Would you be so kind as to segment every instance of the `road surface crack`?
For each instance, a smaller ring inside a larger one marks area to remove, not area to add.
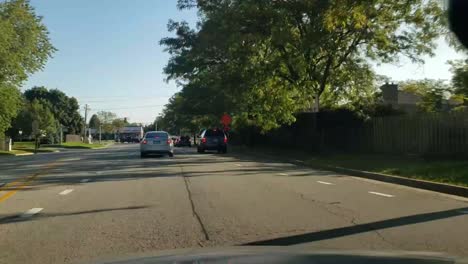
[[[300,193],[300,195],[301,199],[305,200],[310,201],[317,204],[323,209],[329,213],[342,218],[348,219],[349,222],[354,226],[362,227],[364,231],[370,232],[374,232],[379,238],[381,240],[391,246],[395,247],[395,245],[386,239],[380,231],[379,231],[370,224],[361,224],[357,222],[357,218],[353,215],[349,216],[343,213],[342,212],[346,210],[350,211],[351,213],[355,213],[354,212],[348,209],[346,209],[341,206],[340,206],[335,203],[327,203],[315,200],[307,197],[302,193]],[[340,210],[340,212],[338,212],[334,211],[331,207],[336,208]]]
[[[210,238],[207,231],[205,226],[200,216],[197,211],[192,197],[192,193],[190,189],[189,183],[190,181],[188,177],[186,177],[182,166],[179,166],[181,170],[181,173],[183,178],[187,193],[188,197],[190,203],[193,216],[197,219],[197,221],[199,224],[205,240],[209,242]],[[203,247],[203,245],[200,241],[199,245]]]

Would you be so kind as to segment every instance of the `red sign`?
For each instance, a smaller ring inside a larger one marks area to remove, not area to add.
[[[221,123],[225,126],[228,126],[232,121],[232,117],[231,119],[230,115],[226,114],[224,114],[221,119]]]

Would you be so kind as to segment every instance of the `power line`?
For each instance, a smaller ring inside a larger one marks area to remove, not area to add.
[[[121,110],[136,109],[151,108],[162,107],[166,105],[144,105],[146,106],[142,106],[126,107],[111,108],[101,109],[93,109],[96,111],[100,111],[117,110]]]

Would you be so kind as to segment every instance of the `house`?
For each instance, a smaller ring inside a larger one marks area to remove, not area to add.
[[[399,90],[398,84],[390,83],[386,83],[380,87],[382,94],[382,100],[383,98],[382,104],[391,105],[395,109],[401,110],[408,113],[413,113],[418,111],[418,104],[422,101],[422,97],[417,94],[405,91]],[[456,101],[450,100],[444,100],[443,107],[444,111],[448,111],[458,104]]]

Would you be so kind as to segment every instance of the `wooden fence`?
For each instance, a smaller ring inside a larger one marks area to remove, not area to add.
[[[301,116],[294,125],[283,127],[275,131],[271,131],[265,135],[249,131],[245,131],[234,137],[234,141],[240,144],[252,144],[276,147],[301,149],[307,151],[336,151],[395,154],[407,154],[424,155],[428,154],[441,155],[459,155],[468,158],[468,112],[458,113],[420,114],[379,117],[365,122],[356,120],[349,122],[352,118],[348,116],[323,115],[318,117],[311,114]],[[241,136],[247,136],[249,140],[242,140]]]
[[[362,132],[367,135],[363,142],[369,150],[374,152],[393,153],[436,154],[468,154],[468,113],[454,113],[414,115],[409,115],[377,118],[368,123],[364,124]]]

